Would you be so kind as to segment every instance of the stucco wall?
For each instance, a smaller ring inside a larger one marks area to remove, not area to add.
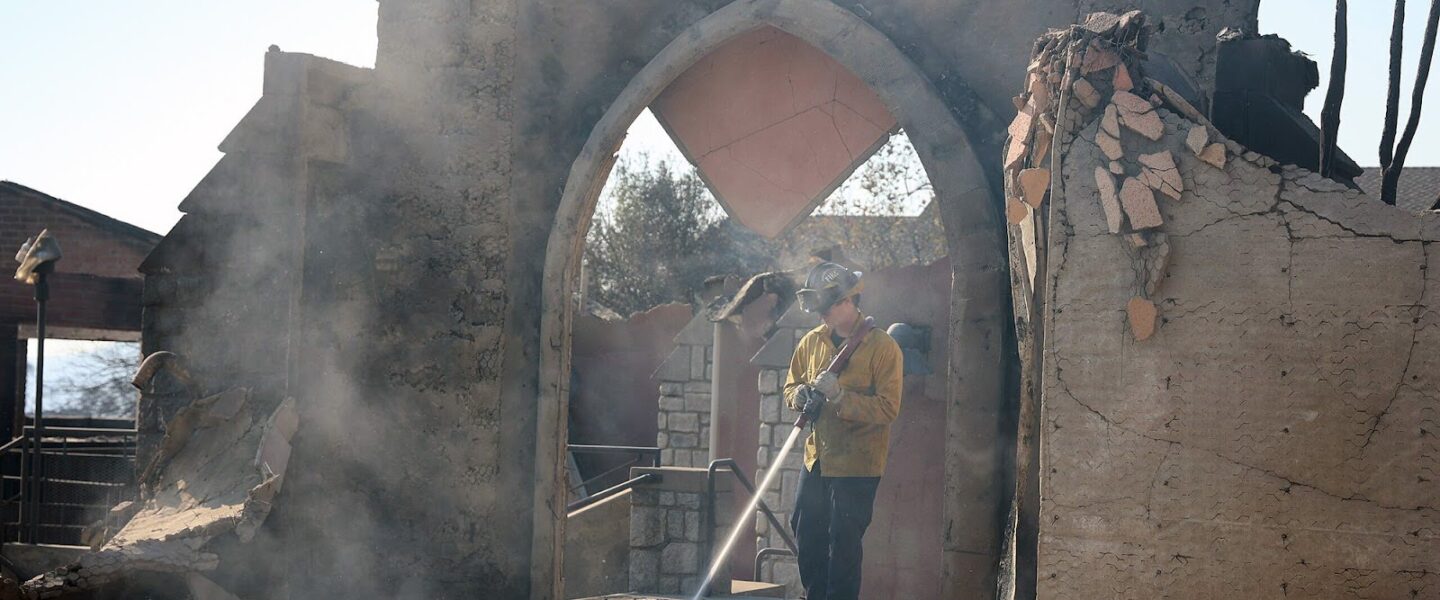
[[[1110,164],[1093,142],[1098,123],[1089,125],[1064,157],[1064,199],[1054,207],[1059,235],[1048,256],[1056,286],[1044,357],[1043,494],[1038,582],[1041,598],[1163,597],[1176,598],[1275,597],[1380,598],[1434,597],[1436,590],[1440,443],[1435,436],[1440,399],[1436,356],[1440,354],[1440,316],[1431,306],[1440,285],[1427,276],[1439,258],[1430,247],[1440,236],[1440,217],[1414,216],[1300,169],[1281,167],[1229,142],[1229,161],[1222,170],[1202,162],[1183,142],[1195,123],[1161,109],[1166,136],[1155,144],[1126,133],[1128,153],[1172,152],[1186,187],[1179,201],[1159,201],[1169,246],[1168,266],[1150,298],[1160,309],[1153,338],[1137,342],[1125,306],[1139,292],[1126,237],[1108,232],[1093,172]]]

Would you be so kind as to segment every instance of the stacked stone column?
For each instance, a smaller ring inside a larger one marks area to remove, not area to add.
[[[803,437],[809,433],[803,433],[789,453],[782,458],[779,453],[798,415],[785,404],[782,390],[787,377],[790,360],[797,342],[807,332],[818,324],[815,318],[794,306],[777,321],[777,329],[753,359],[753,363],[761,367],[757,383],[761,395],[759,420],[760,424],[756,479],[757,485],[772,467],[782,470],[776,482],[765,494],[765,501],[787,531],[803,469]],[[758,576],[761,581],[785,584],[794,592],[798,589],[798,572],[793,557],[776,557],[765,561]],[[763,515],[756,515],[756,548],[786,548],[785,541]]]
[[[711,407],[711,381],[713,374],[713,325],[701,312],[675,338],[676,347],[657,371],[656,378],[660,380],[657,419],[657,433],[656,446],[661,449],[661,464],[666,466],[705,467],[709,464],[710,411]]]
[[[697,590],[707,569],[707,546],[711,538],[705,510],[706,472],[703,468],[635,468],[631,474],[654,473],[659,475],[659,481],[638,486],[633,490],[630,529],[629,589],[636,592],[666,594],[691,594]],[[729,507],[731,489],[728,478],[718,478],[716,488],[718,506]],[[716,514],[716,539],[722,539],[732,520],[729,513]],[[721,593],[729,590],[729,571],[723,568],[710,589]]]

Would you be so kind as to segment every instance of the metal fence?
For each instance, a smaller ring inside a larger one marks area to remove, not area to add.
[[[40,444],[36,444],[34,422],[28,418],[24,433],[0,447],[0,535],[7,542],[83,545],[84,528],[104,519],[112,506],[136,496],[136,455],[137,433],[133,421],[58,417],[45,417]]]

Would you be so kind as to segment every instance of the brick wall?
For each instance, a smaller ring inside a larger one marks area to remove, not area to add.
[[[29,238],[48,228],[59,241],[63,256],[51,278],[52,301],[48,308],[51,326],[136,331],[140,325],[141,276],[137,268],[160,237],[153,234],[10,182],[0,182],[0,253],[9,256]],[[34,287],[0,276],[0,322],[33,322],[35,316]]]
[[[95,218],[86,218],[76,214],[87,210],[79,207],[61,207],[62,202],[38,192],[9,182],[0,182],[0,249],[8,253],[17,250],[26,239],[47,228],[59,240],[64,256],[58,267],[58,272],[81,273],[95,276],[140,279],[137,268],[158,240],[159,236],[102,216],[99,219],[117,223],[111,227],[97,226]],[[116,233],[119,228],[126,233]]]

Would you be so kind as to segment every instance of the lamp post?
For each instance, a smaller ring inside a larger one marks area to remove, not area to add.
[[[61,256],[59,244],[47,230],[43,230],[40,234],[27,240],[16,255],[16,259],[20,264],[15,276],[17,280],[35,286],[34,295],[37,305],[37,347],[35,401],[32,452],[30,456],[30,480],[25,482],[27,511],[22,507],[22,529],[28,518],[30,529],[28,539],[30,543],[39,543],[39,509],[42,491],[43,471],[42,443],[44,434],[43,415],[43,383],[46,329],[46,306],[50,293],[48,278]]]

